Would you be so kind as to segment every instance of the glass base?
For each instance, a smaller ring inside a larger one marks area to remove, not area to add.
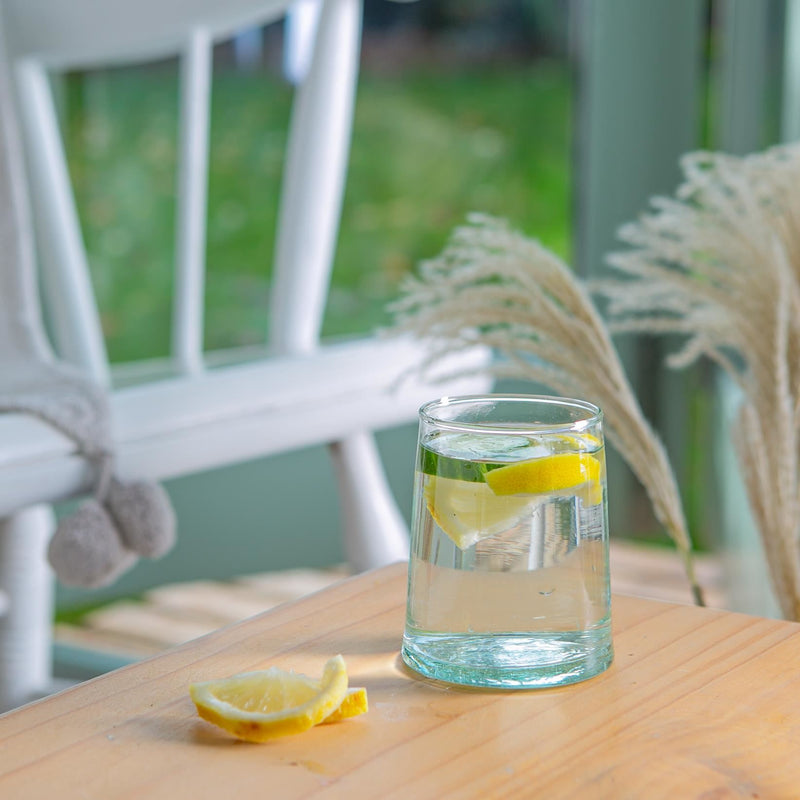
[[[527,634],[440,634],[405,632],[401,656],[406,664],[424,676],[451,683],[478,687],[519,689],[562,686],[592,678],[608,668],[613,659],[613,648],[609,623],[588,631]]]

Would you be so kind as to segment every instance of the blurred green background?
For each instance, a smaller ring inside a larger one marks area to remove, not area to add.
[[[398,75],[364,70],[359,85],[345,201],[323,336],[363,333],[387,322],[385,303],[396,295],[398,283],[419,260],[438,253],[451,229],[475,209],[506,217],[566,257],[569,250],[569,154],[570,78],[565,63],[549,62],[441,74],[418,70]],[[177,78],[172,64],[157,68],[70,76],[66,84],[66,128],[72,173],[110,356],[117,363],[168,355],[175,217],[174,207]],[[263,344],[282,162],[292,89],[273,74],[246,72],[227,66],[214,73],[209,193],[206,322],[207,350]]]
[[[347,187],[323,333],[325,337],[361,335],[387,324],[386,303],[396,296],[400,281],[422,259],[437,255],[453,228],[475,209],[504,217],[569,259],[570,255],[573,78],[567,52],[568,18],[559,2],[489,0],[398,5],[381,0],[368,0]],[[70,74],[59,88],[65,143],[108,348],[119,382],[132,380],[127,364],[145,359],[156,373],[168,354],[174,250],[178,68],[172,62]],[[213,87],[208,221],[205,350],[263,346],[268,325],[268,293],[283,155],[293,90],[281,74],[282,28],[275,26],[259,32],[257,57],[243,64],[230,44],[216,48]],[[180,532],[177,548],[161,561],[142,563],[107,590],[89,592],[59,587],[57,601],[62,613],[170,581],[233,575],[299,565],[322,566],[343,560],[336,480],[325,449],[320,447],[167,482],[178,515]],[[390,482],[402,511],[409,516],[416,425],[380,433],[378,440]]]
[[[388,323],[386,309],[404,276],[441,249],[453,228],[473,210],[502,216],[590,276],[600,275],[618,226],[643,211],[653,194],[671,194],[679,181],[679,154],[700,147],[745,153],[780,140],[786,0],[752,4],[706,0],[584,3],[565,0],[425,0],[415,3],[365,0],[363,47],[346,194],[322,335],[329,338],[365,335]],[[178,64],[168,62],[70,74],[57,87],[63,128],[93,279],[117,383],[167,372],[174,254]],[[282,165],[293,90],[283,71],[284,28],[272,25],[215,47],[208,216],[205,348],[212,366],[222,351],[242,360],[267,343],[270,274]],[[212,578],[299,565],[320,566],[343,560],[336,480],[325,449],[320,447],[167,482],[181,525],[179,544],[163,561],[142,564],[101,593],[59,589],[58,604],[64,610],[176,580]],[[717,452],[723,428],[713,370],[705,363],[680,376],[661,365],[673,343],[619,338],[623,357],[645,413],[662,435],[673,462],[692,534],[700,548],[715,548],[714,534],[734,526],[716,492],[721,476],[732,476],[731,458]],[[612,535],[666,542],[645,494],[621,462],[615,476],[610,513]],[[401,511],[409,516],[415,425],[407,425],[377,437]]]

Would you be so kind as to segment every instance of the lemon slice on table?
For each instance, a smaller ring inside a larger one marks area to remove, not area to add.
[[[498,497],[486,483],[426,475],[424,495],[430,513],[436,523],[460,549],[465,550],[481,540],[492,536],[505,530],[519,518],[530,504],[530,497]]]
[[[537,459],[517,462],[489,471],[486,475],[486,482],[493,493],[501,497],[529,494],[547,494],[580,487],[586,487],[581,496],[586,504],[595,505],[602,501],[601,472],[601,462],[589,453],[560,453]]]
[[[300,733],[325,720],[339,709],[348,696],[348,675],[342,655],[330,659],[325,665],[321,681],[275,667],[266,670],[239,674],[229,678],[192,684],[189,689],[191,697],[201,717],[243,740],[254,742],[262,742],[277,737]],[[353,711],[359,700],[348,702],[339,719],[355,715]]]

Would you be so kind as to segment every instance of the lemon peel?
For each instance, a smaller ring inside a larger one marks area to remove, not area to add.
[[[303,675],[273,667],[266,670],[239,674],[228,678],[190,684],[189,693],[201,717],[243,740],[253,742],[263,742],[274,738],[300,733],[326,720],[340,708],[348,694],[348,679],[346,666],[341,654],[326,661],[321,680],[315,680]]]

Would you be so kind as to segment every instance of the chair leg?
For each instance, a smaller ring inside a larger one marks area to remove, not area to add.
[[[346,557],[353,570],[358,572],[409,558],[407,525],[399,511],[387,482],[374,439],[370,433],[359,433],[331,445],[331,452],[340,488],[344,521],[344,541]]]
[[[0,614],[0,711],[20,705],[46,692],[52,682],[52,631],[53,579],[46,557],[46,548],[54,527],[54,514],[49,506],[40,505],[26,509],[0,521],[0,592],[5,602]]]

